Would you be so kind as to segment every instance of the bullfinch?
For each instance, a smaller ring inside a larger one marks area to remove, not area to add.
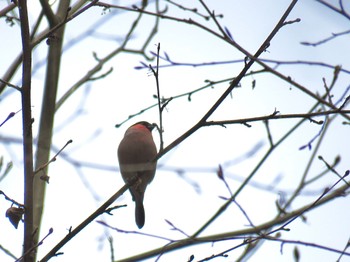
[[[135,204],[135,218],[138,228],[143,228],[145,221],[145,213],[143,204],[144,194],[147,186],[153,179],[155,175],[157,162],[156,161],[157,150],[152,135],[152,131],[156,124],[151,124],[145,121],[141,121],[131,126],[126,130],[124,137],[121,141],[118,148],[118,157],[121,174],[123,179],[126,183],[133,181],[137,176],[137,180],[129,189]]]

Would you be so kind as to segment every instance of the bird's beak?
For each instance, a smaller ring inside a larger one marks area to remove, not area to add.
[[[157,128],[158,130],[158,125],[156,123],[152,123],[151,126],[151,130],[152,132],[154,128]]]

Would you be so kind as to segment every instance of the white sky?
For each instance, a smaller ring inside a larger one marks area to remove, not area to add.
[[[60,149],[70,138],[74,141],[50,167],[50,183],[47,188],[45,212],[42,229],[42,236],[53,226],[54,232],[39,249],[39,259],[45,254],[66,234],[68,229],[76,226],[124,184],[117,171],[117,146],[127,127],[136,121],[158,122],[158,111],[154,108],[131,120],[117,130],[114,125],[123,121],[129,116],[156,102],[152,95],[156,93],[154,78],[148,70],[133,70],[145,59],[136,55],[123,54],[109,61],[97,76],[113,68],[113,73],[107,77],[81,87],[56,114],[53,146]],[[250,129],[242,125],[203,128],[161,159],[155,179],[147,190],[145,199],[146,223],[141,232],[177,239],[185,236],[171,230],[165,218],[189,235],[195,232],[224,203],[218,196],[229,196],[228,191],[213,171],[220,164],[239,158],[261,142],[263,146],[255,156],[224,169],[232,191],[238,188],[243,178],[247,177],[269,147],[264,124],[255,122]],[[288,20],[300,18],[301,22],[286,26],[279,31],[262,57],[267,59],[320,61],[349,68],[348,34],[316,48],[299,45],[301,41],[314,42],[348,29],[348,21],[313,1],[299,1]],[[235,119],[272,114],[276,108],[282,114],[307,112],[315,102],[295,88],[268,73],[246,77],[241,83],[242,87],[235,89],[210,119],[215,120]],[[249,0],[245,1],[208,1],[208,6],[225,17],[218,21],[229,29],[234,39],[247,50],[254,53],[280,18],[290,1]],[[147,50],[155,52],[157,43],[161,43],[161,53],[165,52],[176,62],[204,62],[243,59],[243,55],[222,41],[195,27],[176,22],[161,20],[158,34],[152,40]],[[61,250],[65,254],[54,261],[109,261],[110,254],[106,236],[113,236],[115,259],[122,258],[165,245],[165,241],[138,235],[117,233],[93,222]],[[298,184],[312,151],[298,150],[319,132],[319,127],[306,121],[302,127],[273,154],[268,162],[262,166],[252,181],[265,185],[271,185],[277,176],[283,177],[276,190],[289,192]],[[291,232],[283,232],[283,238],[316,243],[342,250],[349,237],[349,214],[345,198],[335,201],[327,207],[322,207],[307,214],[307,223],[296,221],[289,225]],[[164,113],[164,140],[166,146],[197,122],[229,85],[225,83],[192,95],[190,103],[186,97],[171,101]],[[236,76],[243,67],[242,63],[208,67],[168,67],[160,70],[161,95],[165,97],[175,96],[203,86],[206,79],[214,81]],[[75,45],[63,54],[58,98],[96,64],[91,52],[96,52],[100,59],[119,46],[119,42],[102,40],[90,35],[81,44]],[[237,199],[256,226],[273,218],[276,213],[275,201],[279,198],[275,190],[270,192],[247,186]],[[342,155],[342,161],[336,169],[342,174],[349,166],[349,151],[348,126],[341,125],[340,117],[331,129],[319,152],[331,164],[336,155]],[[19,202],[23,202],[22,162],[21,147],[16,143],[0,145],[0,154],[6,162],[13,160],[14,167],[10,175],[0,183],[0,189]],[[332,69],[303,65],[285,65],[277,69],[314,92],[324,93],[322,76],[330,83],[333,75]],[[5,37],[0,43],[1,57],[0,78],[21,48],[18,27],[10,27],[1,18],[0,31]],[[165,255],[158,261],[185,261],[194,253],[196,261],[238,244],[241,240],[192,247]],[[103,216],[98,219],[123,230],[137,230],[134,220],[134,205],[128,192],[115,203],[129,206],[115,211],[113,216]],[[96,6],[69,23],[66,32],[66,43],[78,36],[97,20],[114,14],[113,10],[104,12]],[[248,223],[236,206],[232,205],[204,234],[209,234],[247,228]],[[266,241],[250,261],[293,261],[293,245],[285,245],[281,255],[279,243]],[[0,216],[1,225],[0,244],[19,256],[22,247],[23,223],[16,231],[5,218]],[[107,22],[98,32],[122,38],[136,16],[128,13],[120,13]],[[39,122],[41,96],[45,71],[41,66],[33,76],[32,89],[34,128],[35,135]],[[7,90],[0,97],[0,122],[10,113],[20,109],[20,97],[17,91]],[[308,247],[299,247],[302,261],[336,261],[338,254]],[[21,115],[17,115],[0,128],[0,138],[21,138]],[[152,27],[153,18],[145,18],[128,47],[139,48]],[[269,123],[275,142],[299,120],[276,120]],[[87,168],[76,169],[65,159],[65,155],[74,160],[104,165],[115,169],[110,171]],[[349,74],[341,74],[333,93],[336,101],[349,85]],[[336,182],[336,176],[330,173],[309,190],[320,190]],[[33,55],[34,66],[46,56],[46,45],[42,42]],[[309,176],[318,175],[326,166],[316,159]],[[317,198],[317,194],[310,197],[301,197],[293,205],[294,209]],[[192,14],[172,7],[167,14],[186,18]],[[183,180],[176,172],[169,171],[170,167],[202,170],[185,172]],[[242,248],[229,253],[229,259],[217,259],[214,261],[233,261],[242,252]],[[0,197],[0,215],[5,213],[10,204]],[[38,6],[30,8],[31,22],[37,15]],[[183,1],[189,7],[200,5],[196,1]],[[13,261],[7,256],[0,252],[0,261]],[[255,89],[250,88],[253,78],[257,84]],[[6,1],[0,1],[0,9],[7,5]],[[195,20],[205,23],[200,17],[192,15]],[[12,83],[20,84],[18,74]],[[251,70],[259,70],[260,66],[253,66]],[[120,1],[121,6],[130,2]],[[76,116],[77,109],[83,110]],[[342,261],[350,261],[346,256]],[[213,24],[205,24],[213,28]]]

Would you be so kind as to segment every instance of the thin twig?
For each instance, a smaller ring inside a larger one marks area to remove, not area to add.
[[[339,178],[342,178],[342,177],[328,162],[321,156],[319,156],[318,159],[323,162],[326,166],[332,173],[337,174],[335,175]],[[348,184],[348,183],[344,178],[343,181],[343,182],[349,186],[350,188],[350,184]]]
[[[41,245],[42,245],[44,241],[47,237],[53,233],[53,228],[50,228],[48,233],[46,233],[48,234],[44,236],[42,240],[41,240],[34,246],[32,248],[22,255],[23,256],[19,258],[15,261],[18,262],[23,261],[22,259],[28,254],[36,249]]]
[[[13,117],[22,110],[18,110],[17,112],[13,112],[9,113],[9,114],[5,120],[0,124],[0,127],[2,127],[7,121]]]
[[[111,262],[114,262],[115,258],[114,253],[113,238],[114,237],[110,236],[107,238],[109,243],[110,249],[111,258]]]
[[[73,140],[69,140],[50,160],[46,163],[39,167],[34,171],[34,175],[43,170],[51,163],[55,161],[56,161],[57,156],[71,143],[73,142]]]
[[[18,86],[10,83],[10,82],[0,79],[0,83],[1,82],[6,85],[11,87],[17,90],[17,91],[21,91],[21,87]]]
[[[24,205],[19,203],[13,199],[12,199],[5,194],[1,189],[0,192],[0,196],[1,194],[4,195],[5,199],[11,202],[19,207],[24,208],[26,207]]]
[[[336,262],[340,262],[341,259],[345,253],[345,252],[350,246],[350,238],[349,238],[342,252]]]
[[[44,174],[40,176],[40,180],[44,181],[48,183],[50,178],[47,174],[46,170],[47,170],[48,165],[55,161],[56,161],[57,156],[68,146],[68,144],[72,143],[72,140],[69,140],[52,158],[45,163],[43,164],[34,171],[34,176],[41,171],[43,171]],[[43,203],[43,199],[45,199],[41,196],[37,199],[39,199],[40,203]],[[49,155],[50,150],[48,150],[47,154]],[[38,185],[37,190],[38,192],[39,187]],[[39,181],[39,184],[41,187],[40,183]],[[38,201],[37,204],[38,206]]]
[[[163,127],[162,114],[164,107],[162,107],[161,102],[160,94],[159,75],[159,57],[160,47],[160,43],[158,43],[157,48],[157,52],[156,57],[157,57],[156,61],[157,61],[156,67],[156,71],[150,64],[149,66],[154,76],[156,81],[157,95],[158,104],[159,118],[159,122],[160,126],[158,132],[159,130],[160,140],[160,147],[159,151],[162,151],[164,146],[163,135]]]
[[[203,125],[208,126],[216,125],[221,126],[231,124],[240,124],[247,123],[264,121],[268,120],[287,119],[298,118],[302,118],[306,120],[308,120],[312,119],[312,117],[335,115],[339,114],[340,112],[343,114],[350,114],[350,110],[343,110],[339,112],[338,110],[328,110],[330,111],[309,112],[309,113],[287,114],[268,115],[248,118],[230,120],[210,121],[207,122]],[[325,122],[323,120],[317,121],[314,120],[310,122],[320,125],[321,125]]]

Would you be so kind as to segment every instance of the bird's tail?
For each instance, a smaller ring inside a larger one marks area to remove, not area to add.
[[[135,199],[135,217],[136,223],[139,229],[140,229],[144,226],[145,220],[145,212],[142,199]]]

